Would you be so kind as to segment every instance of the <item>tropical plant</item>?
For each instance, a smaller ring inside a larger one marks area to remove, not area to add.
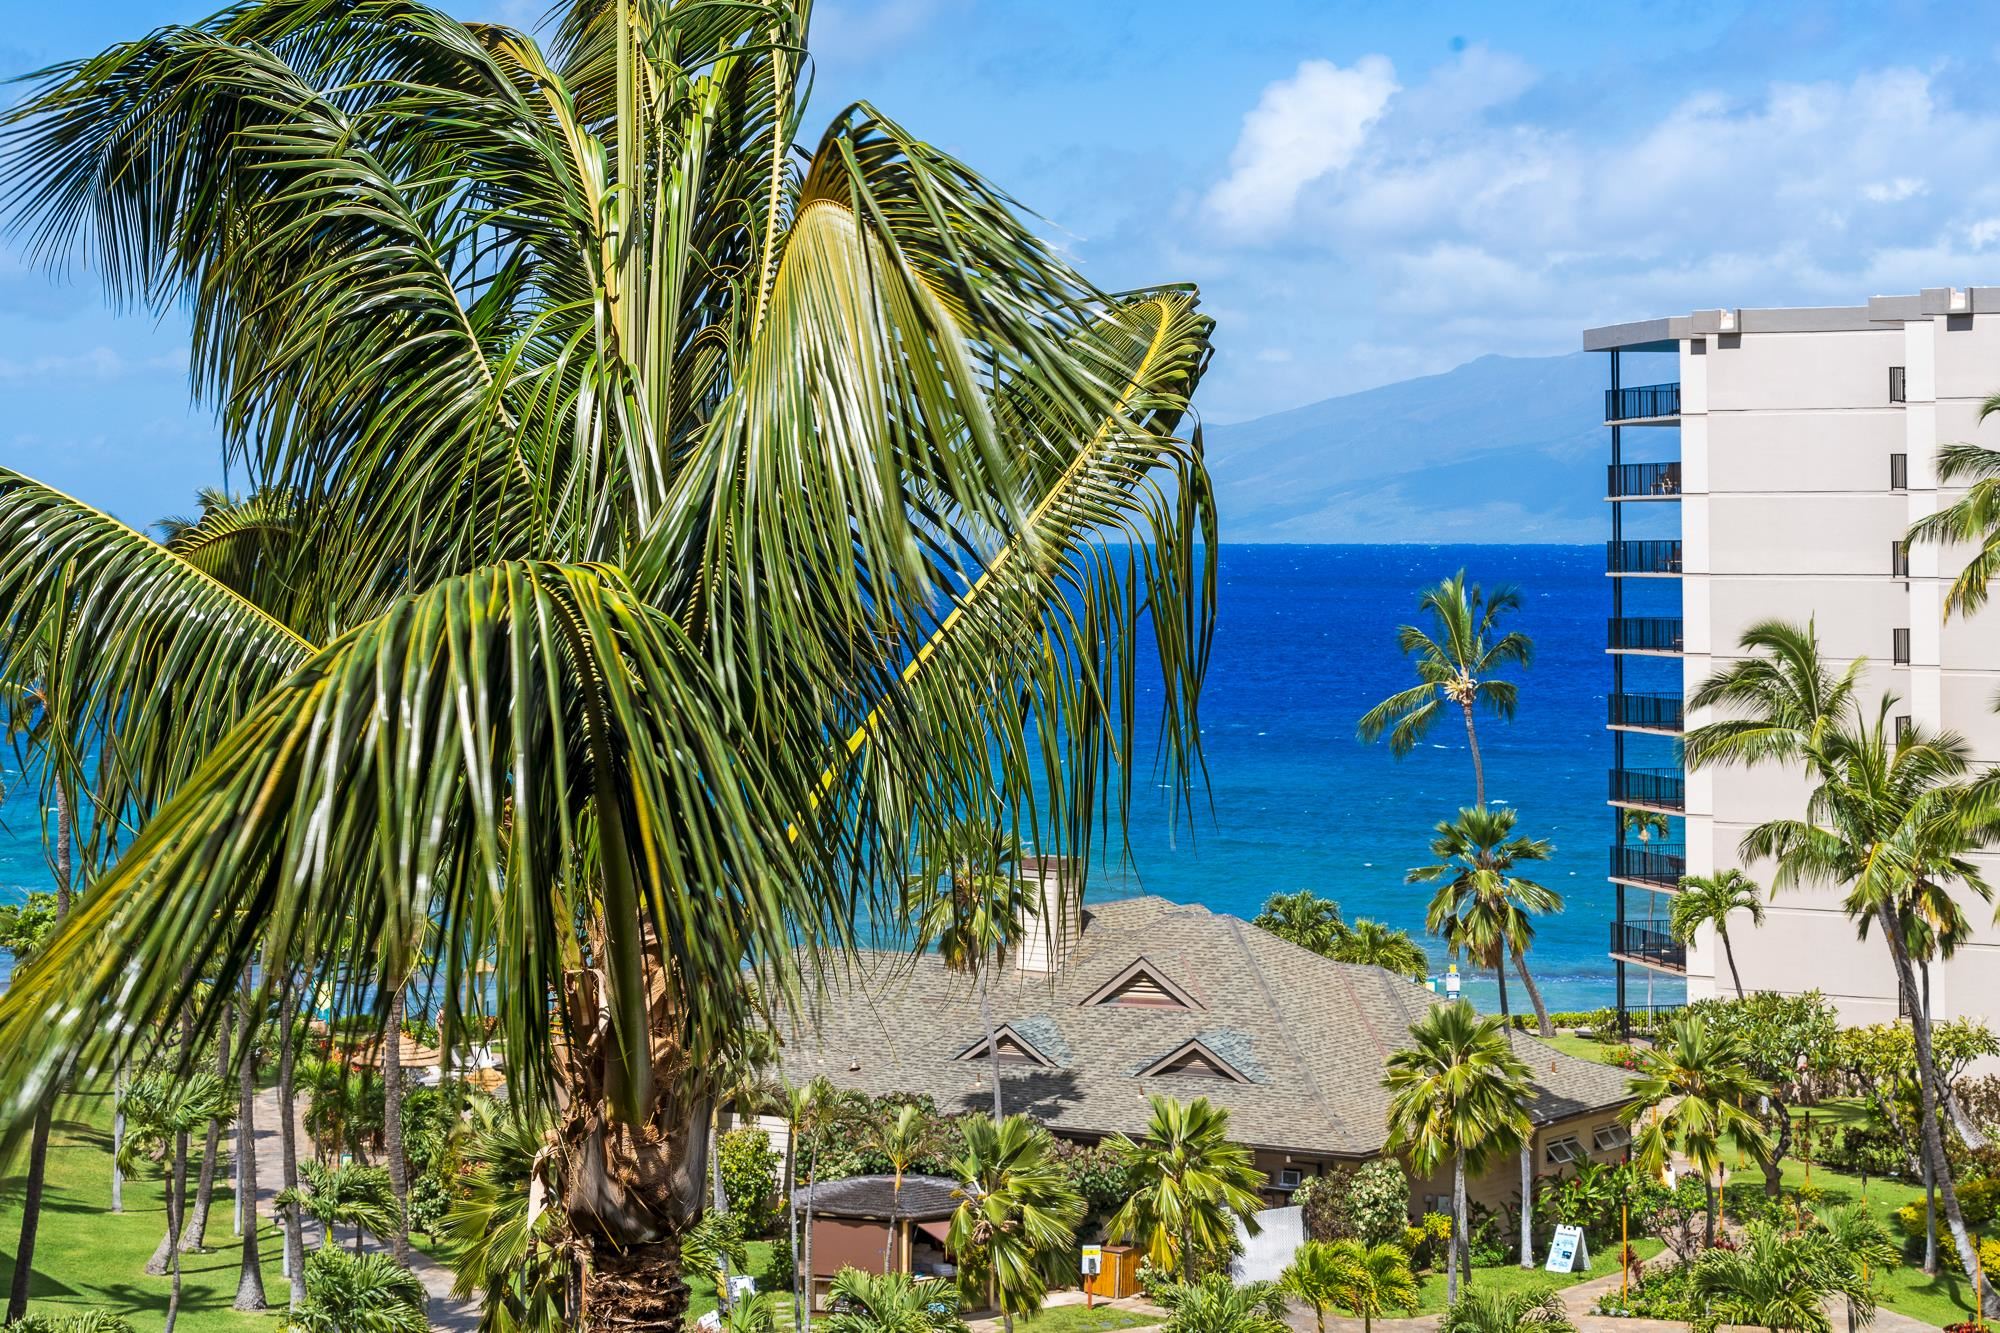
[[[1106,296],[1038,239],[999,190],[862,103],[819,136],[803,133],[809,4],[577,0],[553,18],[551,44],[398,0],[332,5],[255,0],[52,70],[8,111],[12,225],[52,265],[89,244],[116,296],[189,312],[196,382],[253,491],[282,486],[317,554],[278,617],[167,548],[20,475],[0,473],[0,625],[36,624],[53,599],[88,609],[53,671],[82,706],[47,751],[91,783],[91,838],[127,844],[32,978],[0,999],[0,1088],[30,1107],[67,1061],[108,1069],[187,1004],[185,975],[337,975],[376,997],[410,966],[417,920],[444,923],[438,993],[494,996],[514,1093],[562,1108],[555,1205],[571,1216],[592,1327],[676,1326],[686,1304],[676,1254],[701,1198],[678,1161],[720,1046],[796,996],[799,959],[853,947],[856,920],[889,920],[908,866],[938,861],[949,828],[1032,790],[1039,848],[1082,865],[1123,792],[1104,756],[1130,756],[1142,659],[1160,674],[1168,781],[1190,782],[1215,591],[1213,501],[1198,447],[1176,436],[1209,351],[1209,325],[1186,288]],[[770,984],[736,984],[750,962]]]
[[[338,1250],[322,1247],[315,1250],[305,1263],[306,1299],[287,1313],[281,1326],[288,1333],[428,1333],[427,1295],[417,1275],[385,1253],[351,1255]]]
[[[1312,952],[1328,957],[1347,932],[1338,903],[1308,890],[1299,890],[1294,892],[1273,894],[1267,898],[1252,924]]]
[[[1438,1333],[1577,1333],[1558,1292],[1544,1289],[1531,1291],[1491,1291],[1469,1290],[1462,1299],[1454,1300],[1441,1318]]]
[[[683,1243],[682,1261],[690,1271],[704,1274],[709,1279],[718,1295],[718,1305],[726,1310],[730,1271],[748,1268],[748,1252],[741,1214],[711,1208],[707,1210],[689,1231]]]
[[[1824,1231],[1812,1227],[1796,1233],[1753,1220],[1740,1247],[1710,1250],[1695,1261],[1692,1271],[1692,1291],[1705,1303],[1709,1316],[1727,1322],[1761,1326],[1775,1333],[1831,1333],[1825,1307],[1828,1297],[1845,1292],[1840,1257],[1829,1247]]]
[[[730,1333],[778,1333],[780,1302],[776,1293],[765,1291],[751,1294],[733,1301],[723,1321],[723,1327]]]
[[[343,1225],[353,1227],[355,1253],[360,1255],[367,1232],[386,1237],[395,1224],[397,1207],[386,1169],[355,1164],[327,1165],[310,1161],[300,1165],[303,1187],[281,1191],[274,1201],[280,1207],[297,1208],[322,1226],[322,1249],[336,1244],[336,1227]]]
[[[1629,1122],[1642,1125],[1633,1141],[1633,1159],[1652,1174],[1663,1174],[1675,1152],[1692,1164],[1703,1181],[1707,1202],[1707,1241],[1713,1244],[1717,1219],[1719,1179],[1725,1167],[1725,1144],[1761,1160],[1772,1150],[1768,1139],[1750,1107],[1771,1088],[1750,1071],[1742,1042],[1735,1032],[1710,1023],[1698,1012],[1679,1017],[1653,1045],[1637,1050],[1638,1068],[1629,1081],[1632,1101],[1623,1114]]]
[[[1655,833],[1665,838],[1671,828],[1670,816],[1660,811],[1634,808],[1620,808],[1619,821],[1624,831],[1635,836],[1642,843],[1649,842]]]
[[[992,1082],[993,1118],[997,1122],[1004,1118],[1002,1070],[990,1000],[991,972],[1004,967],[1009,953],[1022,939],[1032,920],[1034,906],[1021,874],[1021,852],[1017,840],[998,827],[968,821],[950,829],[907,885],[906,916],[915,919],[918,942],[935,948],[948,968],[970,975],[977,990]]]
[[[1701,926],[1712,926],[1724,952],[1738,1000],[1744,998],[1745,993],[1728,932],[1728,918],[1734,912],[1745,912],[1754,926],[1762,926],[1765,917],[1759,886],[1741,871],[1731,868],[1710,875],[1682,877],[1670,908],[1669,929],[1675,939],[1684,946],[1692,946]]]
[[[1554,1035],[1553,1025],[1525,957],[1535,933],[1530,917],[1561,910],[1564,902],[1556,892],[1515,872],[1522,863],[1545,861],[1555,852],[1552,843],[1515,834],[1518,817],[1513,808],[1489,809],[1482,807],[1460,809],[1456,819],[1436,823],[1430,849],[1437,862],[1407,871],[1406,882],[1438,884],[1427,912],[1427,928],[1446,942],[1454,957],[1464,950],[1477,963],[1494,968],[1502,1017],[1508,1014],[1506,963],[1510,948],[1543,1036]]]
[[[1528,667],[1532,656],[1532,641],[1518,631],[1499,634],[1500,617],[1521,607],[1518,590],[1510,585],[1496,589],[1489,598],[1460,571],[1420,594],[1419,609],[1430,617],[1430,630],[1406,624],[1397,631],[1398,648],[1413,660],[1420,684],[1390,696],[1366,712],[1357,724],[1357,736],[1367,744],[1387,733],[1392,754],[1399,759],[1411,752],[1449,705],[1456,705],[1464,721],[1475,778],[1475,809],[1486,807],[1483,764],[1476,731],[1475,710],[1481,707],[1503,720],[1513,717],[1519,692],[1513,682],[1497,678],[1497,672],[1509,666]]]
[[[1965,488],[1962,497],[1912,524],[1906,537],[1909,543],[1976,546],[1947,592],[1942,613],[1947,620],[1954,614],[1970,615],[1985,606],[1992,577],[2000,568],[2000,452],[1978,444],[1959,442],[1940,446],[1935,464],[1939,488]],[[1982,423],[2000,407],[2000,394],[1983,402],[1979,418]]]
[[[1713,1030],[1734,1035],[1744,1066],[1768,1089],[1756,1102],[1756,1113],[1767,1134],[1768,1150],[1758,1161],[1765,1174],[1765,1193],[1772,1198],[1780,1196],[1783,1159],[1793,1151],[1794,1121],[1802,1108],[1809,1109],[1839,1072],[1839,1013],[1818,990],[1790,996],[1763,990],[1743,999],[1698,1001],[1688,1007]]]
[[[122,1164],[129,1173],[143,1160],[162,1167],[166,1178],[166,1236],[164,1249],[170,1281],[170,1296],[165,1316],[164,1333],[174,1333],[182,1292],[182,1231],[188,1208],[186,1169],[189,1135],[213,1119],[230,1120],[234,1111],[234,1090],[211,1071],[149,1071],[135,1080],[126,1097],[127,1133],[121,1149]]]
[[[719,1166],[733,1210],[742,1211],[751,1221],[752,1234],[767,1235],[778,1207],[781,1183],[778,1177],[782,1164],[781,1154],[772,1146],[770,1135],[756,1126],[745,1126],[724,1133],[718,1150]]]
[[[482,1333],[565,1333],[575,1326],[568,1305],[574,1275],[573,1260],[559,1233],[560,1212],[537,1205],[537,1195],[546,1197],[554,1172],[545,1155],[554,1121],[527,1104],[479,1099],[468,1108],[469,1124],[459,1151],[459,1186],[444,1221],[443,1237],[453,1257],[455,1295],[462,1299],[478,1294],[482,1304]]]
[[[0,1333],[134,1333],[132,1325],[123,1317],[96,1308],[59,1313],[34,1313],[23,1316],[20,1320],[0,1326]]]
[[[5,1317],[12,1323],[26,1319],[46,1176],[49,1143],[53,1125],[53,1096],[48,1096],[34,1114],[23,1194],[21,1224]],[[16,971],[26,964],[53,933],[58,922],[57,901],[54,893],[30,892],[22,902],[0,905],[0,950],[12,955]]]
[[[961,1316],[958,1292],[941,1284],[918,1284],[911,1275],[898,1272],[871,1274],[849,1267],[836,1274],[830,1286],[829,1301],[833,1312],[826,1317],[828,1333],[963,1333],[967,1326]]]
[[[1299,1247],[1278,1281],[1279,1290],[1313,1309],[1318,1330],[1324,1333],[1326,1308],[1337,1307],[1364,1321],[1364,1333],[1372,1328],[1372,1319],[1395,1307],[1416,1312],[1418,1285],[1409,1265],[1409,1255],[1400,1246],[1386,1242],[1370,1246],[1352,1238],[1330,1242],[1309,1240]]]
[[[1424,950],[1406,932],[1367,918],[1357,918],[1327,955],[1337,962],[1376,966],[1421,982],[1429,975],[1429,960]]]
[[[1871,1280],[1873,1275],[1898,1262],[1898,1253],[1881,1221],[1861,1201],[1823,1212],[1816,1220],[1824,1238],[1825,1260],[1836,1280],[1836,1288],[1844,1298],[1848,1333],[1873,1320],[1878,1301]]]
[[[1307,1178],[1292,1196],[1292,1203],[1302,1208],[1307,1237],[1325,1241],[1355,1239],[1370,1245],[1399,1239],[1407,1223],[1411,1193],[1410,1182],[1401,1165],[1392,1156],[1373,1159],[1353,1168],[1331,1168],[1323,1175]]]
[[[969,1120],[966,1125],[966,1152],[954,1170],[961,1183],[954,1193],[959,1201],[949,1223],[948,1246],[960,1265],[962,1289],[987,1291],[1011,1333],[1013,1316],[1038,1311],[1047,1292],[1046,1258],[1067,1251],[1075,1243],[1074,1230],[1084,1215],[1084,1204],[1056,1162],[1048,1130],[1022,1114],[999,1121]]]
[[[1234,1284],[1226,1273],[1212,1272],[1193,1282],[1176,1284],[1161,1296],[1172,1312],[1162,1333],[1286,1333],[1282,1293],[1271,1283]]]
[[[1265,1181],[1248,1148],[1228,1141],[1229,1111],[1201,1096],[1187,1102],[1153,1093],[1147,1131],[1138,1141],[1119,1134],[1109,1140],[1125,1164],[1129,1197],[1106,1225],[1110,1240],[1136,1239],[1153,1265],[1187,1282],[1195,1279],[1212,1256],[1228,1254],[1238,1222],[1256,1235],[1255,1215],[1263,1206],[1257,1191]]]
[[[890,1272],[893,1267],[891,1251],[896,1230],[896,1214],[900,1209],[900,1196],[904,1173],[923,1144],[928,1132],[922,1109],[918,1106],[906,1104],[898,1108],[895,1117],[883,1125],[880,1132],[880,1149],[891,1165],[893,1176],[891,1217],[886,1225],[883,1253],[883,1272]]]
[[[1460,1261],[1469,1261],[1467,1172],[1482,1172],[1495,1156],[1522,1151],[1533,1130],[1524,1106],[1529,1093],[1529,1070],[1515,1053],[1506,1028],[1498,1018],[1478,1016],[1464,1000],[1433,1006],[1410,1030],[1411,1044],[1389,1055],[1384,1083],[1390,1094],[1388,1150],[1405,1154],[1419,1174],[1430,1175],[1449,1161],[1452,1173],[1452,1218],[1455,1235],[1448,1249],[1447,1298],[1457,1301]]]

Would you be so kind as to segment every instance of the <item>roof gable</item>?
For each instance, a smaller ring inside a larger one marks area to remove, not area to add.
[[[1057,1068],[1056,1062],[1011,1024],[1002,1024],[994,1030],[991,1039],[991,1047],[1002,1063],[1028,1064],[1047,1069]],[[989,1059],[989,1039],[983,1035],[952,1058],[958,1061]]]
[[[1254,1081],[1199,1039],[1191,1039],[1152,1064],[1138,1071],[1140,1078],[1179,1074],[1217,1078],[1240,1084],[1248,1084]]]
[[[1147,958],[1143,955],[1079,1003],[1083,1006],[1110,1004],[1144,1008],[1199,1010],[1205,1008],[1188,991],[1171,980]]]

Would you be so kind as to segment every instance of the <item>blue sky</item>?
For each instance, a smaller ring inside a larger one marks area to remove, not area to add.
[[[1481,5],[1184,0],[822,0],[816,18],[817,103],[822,112],[862,96],[984,171],[1045,218],[1046,231],[1106,287],[1192,279],[1219,320],[1219,353],[1199,403],[1212,421],[1238,420],[1457,364],[1485,353],[1567,352],[1585,324],[1721,305],[1851,302],[1877,292],[2000,281],[2000,38],[1981,5],[1720,3]],[[189,506],[195,486],[221,479],[213,432],[186,400],[185,335],[177,318],[108,311],[87,272],[55,283],[0,243],[0,459],[139,523]],[[0,75],[15,75],[213,7],[174,0],[16,5],[0,47]],[[540,0],[448,0],[463,16],[532,22]]]

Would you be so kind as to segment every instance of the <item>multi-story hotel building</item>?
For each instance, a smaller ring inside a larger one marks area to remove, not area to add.
[[[1829,660],[1868,659],[1860,695],[1871,712],[1884,691],[1896,696],[1891,717],[1963,734],[1980,766],[2000,764],[2000,605],[1943,620],[1943,598],[1965,552],[1903,543],[1911,523],[1957,498],[1937,485],[1934,458],[1941,443],[1978,440],[2000,448],[2000,415],[1982,425],[1981,406],[2000,386],[2000,287],[1933,288],[1840,308],[1712,310],[1587,330],[1584,349],[1608,352],[1610,671],[1607,720],[1614,737],[1610,871],[1618,905],[1610,934],[1621,1008],[1642,1007],[1647,973],[1684,977],[1689,999],[1732,992],[1728,964],[1710,931],[1684,950],[1666,932],[1667,907],[1681,877],[1736,866],[1768,886],[1771,867],[1738,858],[1743,833],[1765,819],[1804,815],[1805,778],[1774,765],[1682,772],[1677,738],[1702,720],[1682,705],[1698,684],[1739,655],[1742,631],[1764,619],[1812,620]],[[1763,927],[1732,919],[1728,934],[1745,988],[1825,992],[1850,1023],[1895,1019],[1900,1004],[1886,950],[1874,936],[1863,942],[1841,908],[1842,888],[1791,889],[1769,899]],[[1965,894],[1973,941],[1930,971],[1931,1009],[1936,1016],[1980,1015],[2000,1027],[2000,936],[1991,909]],[[1979,856],[1988,879],[2000,887],[2000,856]]]

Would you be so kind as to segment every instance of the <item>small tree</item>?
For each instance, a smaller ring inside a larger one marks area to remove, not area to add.
[[[1668,927],[1676,940],[1684,946],[1691,946],[1702,925],[1712,925],[1722,946],[1738,999],[1744,999],[1745,992],[1733,953],[1727,922],[1732,913],[1741,912],[1747,915],[1753,925],[1761,926],[1765,918],[1758,885],[1738,870],[1728,869],[1709,876],[1686,876],[1681,879],[1679,892],[1673,897]]]
[[[189,1135],[213,1119],[232,1120],[235,1109],[235,1090],[214,1073],[204,1071],[178,1076],[152,1071],[136,1080],[127,1097],[128,1128],[120,1163],[130,1172],[142,1159],[167,1167],[166,1207],[167,1245],[171,1286],[163,1333],[174,1333],[182,1295],[181,1232],[187,1209],[186,1164]]]
[[[334,1248],[320,1247],[305,1262],[306,1300],[287,1315],[282,1326],[288,1333],[354,1333],[359,1329],[372,1333],[428,1333],[430,1326],[426,1313],[427,1293],[415,1274],[386,1254],[348,1255]]]
[[[1046,1293],[1045,1258],[1074,1244],[1074,1228],[1082,1220],[1084,1205],[1055,1161],[1048,1131],[1025,1116],[1013,1115],[997,1124],[980,1118],[966,1124],[966,1154],[957,1165],[959,1203],[950,1222],[947,1243],[961,1265],[961,1279],[985,1284],[1011,1333],[1013,1316],[1038,1311]]]
[[[902,1273],[870,1274],[851,1267],[841,1270],[831,1282],[830,1295],[834,1312],[826,1317],[827,1333],[963,1333],[967,1327],[961,1315],[958,1294],[946,1286],[916,1283],[910,1275]]]
[[[1253,921],[1253,925],[1312,952],[1328,957],[1348,932],[1338,903],[1308,890],[1270,895]]]
[[[1624,1113],[1627,1121],[1644,1124],[1634,1143],[1634,1157],[1647,1171],[1663,1173],[1674,1151],[1693,1164],[1702,1177],[1707,1198],[1707,1241],[1713,1244],[1717,1217],[1718,1182],[1724,1167],[1723,1148],[1728,1143],[1762,1161],[1771,1151],[1769,1140],[1753,1114],[1743,1108],[1769,1093],[1769,1087],[1749,1070],[1740,1038],[1733,1032],[1713,1027],[1696,1011],[1674,1021],[1658,1045],[1638,1051],[1640,1067],[1629,1083],[1634,1100]]]
[[[1439,1333],[1576,1333],[1576,1328],[1558,1294],[1552,1290],[1510,1292],[1468,1292],[1464,1298],[1451,1304],[1440,1322]]]
[[[1114,1240],[1138,1238],[1153,1266],[1174,1272],[1184,1283],[1197,1276],[1202,1258],[1228,1250],[1238,1220],[1255,1235],[1254,1215],[1263,1205],[1256,1191],[1264,1180],[1248,1149],[1227,1140],[1229,1112],[1200,1096],[1187,1103],[1155,1094],[1146,1136],[1136,1141],[1121,1135],[1110,1140],[1126,1165],[1130,1197],[1108,1223],[1107,1234]]]
[[[1817,990],[1793,996],[1763,991],[1738,1000],[1701,1001],[1689,1007],[1715,1031],[1734,1037],[1744,1067],[1769,1089],[1755,1104],[1769,1143],[1769,1151],[1757,1160],[1765,1176],[1765,1195],[1776,1199],[1781,1194],[1782,1162],[1793,1146],[1795,1110],[1817,1097],[1820,1083],[1835,1075],[1839,1028],[1837,1011]]]
[[[275,1200],[279,1207],[296,1207],[322,1224],[322,1248],[334,1247],[337,1224],[353,1226],[355,1254],[360,1255],[366,1231],[385,1237],[395,1226],[397,1207],[387,1170],[351,1164],[332,1166],[316,1163],[301,1163],[302,1188],[282,1191]]]
[[[1364,1321],[1364,1331],[1372,1329],[1372,1319],[1394,1307],[1414,1312],[1417,1304],[1417,1282],[1409,1266],[1409,1256],[1400,1246],[1386,1243],[1369,1246],[1353,1239],[1330,1242],[1308,1241],[1295,1252],[1293,1263],[1280,1275],[1279,1290],[1313,1308],[1319,1333],[1324,1333],[1326,1308],[1335,1306]]]

